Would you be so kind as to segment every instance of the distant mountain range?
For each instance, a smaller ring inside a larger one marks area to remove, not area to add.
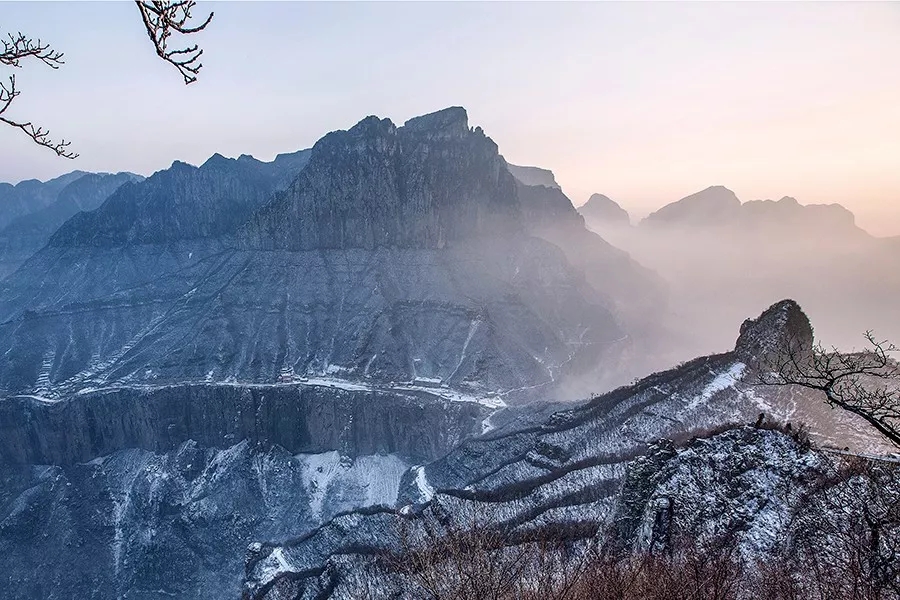
[[[888,298],[900,292],[900,278],[895,267],[898,246],[889,239],[875,238],[856,225],[854,215],[840,204],[803,205],[793,198],[741,202],[730,189],[716,185],[661,207],[634,226],[629,226],[615,202],[597,194],[580,209],[589,227],[665,278],[671,292],[671,327],[685,344],[685,357],[715,350],[727,343],[726,326],[771,296],[790,296],[801,302],[814,316],[823,338],[846,349],[861,345],[864,332],[871,328],[892,339],[900,338],[900,307]]]
[[[29,257],[43,247],[55,231],[70,218],[81,211],[89,211],[98,207],[116,190],[125,183],[140,181],[142,177],[131,173],[105,174],[76,171],[47,182],[26,181],[14,186],[0,183],[0,224],[5,224],[0,230],[0,279],[12,272]]]

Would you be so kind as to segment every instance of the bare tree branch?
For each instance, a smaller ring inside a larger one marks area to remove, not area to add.
[[[214,13],[210,12],[205,21],[195,27],[187,25],[191,18],[191,11],[196,3],[192,0],[168,1],[147,1],[135,0],[145,26],[147,34],[153,43],[158,56],[176,67],[183,77],[186,85],[197,80],[197,75],[202,66],[199,60],[203,50],[196,45],[180,49],[168,49],[169,39],[173,32],[188,35],[201,31],[211,22]]]
[[[15,34],[8,33],[6,38],[2,40],[3,47],[0,51],[0,64],[11,67],[20,67],[20,60],[24,58],[35,58],[56,70],[63,62],[63,53],[53,50],[49,44],[44,44],[40,39],[36,41],[19,32]]]
[[[869,330],[865,336],[869,346],[859,352],[843,353],[834,348],[828,351],[818,344],[811,349],[802,349],[799,344],[792,343],[765,361],[758,370],[759,381],[766,385],[797,385],[823,392],[829,405],[858,415],[896,446],[900,448],[900,367],[892,357],[900,348],[887,341],[877,339]]]
[[[0,49],[0,64],[13,68],[21,68],[21,63],[23,59],[33,58],[54,69],[64,64],[62,53],[54,50],[39,39],[35,41],[20,32],[16,34],[7,34],[6,38],[2,40],[2,49]],[[30,122],[20,122],[5,115],[14,101],[21,93],[16,87],[15,75],[10,75],[8,84],[0,82],[0,121],[23,132],[39,145],[50,149],[61,157],[71,159],[77,158],[78,154],[68,150],[70,143],[64,140],[55,143],[49,136],[49,131]]]

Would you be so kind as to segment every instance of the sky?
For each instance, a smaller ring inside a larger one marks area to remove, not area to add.
[[[481,125],[510,163],[549,167],[577,206],[595,192],[606,194],[637,216],[711,185],[726,185],[743,200],[794,196],[803,204],[839,202],[856,213],[858,223],[875,235],[900,235],[900,3],[634,2],[563,3],[200,2],[194,14],[213,9],[216,17],[205,31],[188,39],[205,49],[199,81],[186,87],[175,69],[156,58],[133,3],[0,3],[0,32],[21,31],[50,42],[65,54],[66,64],[56,72],[35,62],[15,71],[21,94],[7,114],[36,122],[69,141],[81,157],[68,162],[33,144],[13,128],[0,128],[0,181],[49,178],[71,170],[154,172],[178,159],[198,165],[215,152],[234,157],[246,152],[264,160],[311,145],[326,132],[348,128],[368,114],[391,118],[395,123],[448,106],[461,105],[467,108],[471,125]]]

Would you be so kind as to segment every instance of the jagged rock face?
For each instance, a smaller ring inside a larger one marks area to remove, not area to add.
[[[162,244],[180,241],[228,236],[286,182],[285,171],[294,172],[303,161],[305,152],[298,155],[281,155],[272,163],[264,163],[247,156],[229,160],[216,153],[199,168],[180,162],[174,163],[171,168],[157,173],[144,182],[123,186],[97,210],[79,214],[64,224],[51,238],[50,246],[62,248],[83,246],[112,247],[139,244]]]
[[[67,220],[80,211],[88,211],[96,209],[114,192],[125,183],[141,181],[141,177],[130,173],[106,174],[88,173],[74,180],[59,191],[54,201],[43,208],[18,217],[0,231],[0,278],[4,277],[20,266],[25,260],[43,247],[57,229]]]
[[[397,454],[416,461],[434,460],[474,433],[479,433],[488,409],[474,402],[448,402],[434,394],[343,390],[325,385],[295,385],[248,387],[211,384],[167,387],[143,390],[123,388],[83,393],[56,402],[33,396],[10,397],[0,402],[0,463],[63,465],[87,461],[124,449],[135,448],[167,453],[189,439],[206,446],[225,447],[243,439],[268,445],[277,444],[294,454],[335,450],[350,456],[366,454]]]
[[[540,186],[557,189],[561,189],[554,176],[553,172],[549,170],[531,166],[520,166],[507,163],[507,167],[514,177],[521,183],[527,186]]]
[[[776,353],[795,352],[805,353],[811,351],[813,344],[813,331],[808,318],[797,303],[792,300],[784,300],[773,305],[755,319],[747,319],[741,326],[735,349],[737,355],[743,360],[752,364],[757,364],[777,358]]]
[[[829,457],[797,442],[781,432],[747,426],[722,433],[711,438],[694,440],[679,449],[663,443],[629,465],[628,474],[620,496],[614,520],[619,540],[640,549],[661,552],[671,551],[677,539],[690,539],[701,545],[710,543],[725,532],[734,532],[739,538],[738,548],[743,558],[751,563],[762,560],[776,550],[778,541],[783,539],[793,513],[817,480],[827,472],[831,464]]]
[[[627,211],[623,209],[620,205],[605,195],[594,193],[585,204],[578,209],[579,211],[591,225],[605,226],[630,225],[630,217]]]
[[[437,248],[474,237],[507,235],[521,231],[520,213],[514,181],[495,145],[480,129],[469,131],[465,109],[452,108],[411,120],[399,128],[386,119],[367,118],[348,131],[332,132],[315,144],[308,166],[287,192],[253,217],[242,233],[243,242],[251,247],[299,250],[394,247]]]
[[[397,455],[342,456],[333,453],[293,456],[281,447],[256,446],[245,441],[227,448],[209,448],[189,441],[167,454],[135,449],[120,451],[87,463],[46,466],[0,465],[0,570],[6,599],[130,598],[149,600],[162,597],[183,600],[240,598],[245,549],[255,539],[282,539],[306,531],[342,510],[393,502],[401,474],[410,465]]]
[[[413,465],[435,459],[480,430],[487,410],[472,402],[449,403],[423,393],[387,394],[308,385],[246,387],[206,385],[148,389],[118,389],[85,393],[56,403],[26,396],[0,400],[0,560],[5,598],[155,598],[163,595],[184,600],[239,598],[245,548],[254,540],[299,536],[339,513],[368,506],[395,504],[404,473]]]
[[[72,217],[16,275],[0,284],[0,348],[0,390],[61,395],[89,386],[233,380],[272,384],[282,376],[324,376],[381,385],[418,380],[445,384],[475,395],[537,393],[551,389],[572,372],[602,371],[606,387],[635,376],[622,370],[624,342],[629,339],[617,312],[623,307],[638,307],[659,297],[646,271],[584,228],[582,219],[559,189],[523,187],[511,176],[495,144],[478,129],[470,130],[463,109],[449,109],[394,127],[389,121],[368,118],[349,131],[329,133],[313,150],[263,163],[246,156],[233,160],[216,155],[199,168],[178,163],[143,182],[123,186],[98,209]],[[269,195],[302,166],[289,190]]]
[[[0,230],[17,218],[38,211],[53,203],[62,189],[87,173],[80,171],[74,171],[43,183],[37,180],[27,180],[14,185],[6,183],[0,183]]]

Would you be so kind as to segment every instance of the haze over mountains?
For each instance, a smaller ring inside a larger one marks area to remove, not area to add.
[[[875,238],[857,226],[853,214],[840,205],[804,205],[793,198],[741,202],[732,191],[722,186],[713,186],[660,208],[633,226],[623,219],[616,203],[608,199],[601,206],[593,199],[579,209],[591,228],[613,243],[629,252],[637,261],[659,273],[669,285],[673,325],[680,330],[676,333],[687,345],[687,356],[713,351],[729,342],[723,328],[768,298],[783,296],[798,300],[815,322],[817,334],[824,342],[848,349],[862,346],[864,332],[873,329],[880,338],[899,339],[900,308],[893,299],[900,290],[900,282],[895,265],[900,256],[890,238]]]
[[[786,338],[811,346],[813,332],[805,314],[780,284],[798,280],[813,294],[816,277],[794,277],[797,268],[830,270],[849,282],[854,264],[810,253],[825,231],[837,249],[880,248],[839,209],[807,209],[791,201],[741,204],[726,188],[709,188],[633,226],[610,199],[595,195],[582,217],[547,169],[509,165],[495,143],[457,106],[397,124],[373,116],[325,136],[310,149],[277,156],[272,162],[215,155],[198,167],[177,162],[151,176],[74,174],[59,181],[14,187],[8,220],[36,219],[46,242],[0,282],[0,568],[9,597],[238,598],[328,597],[333,575],[353,566],[358,551],[390,544],[383,521],[398,510],[453,509],[458,500],[471,500],[493,511],[497,522],[527,529],[584,522],[596,532],[622,510],[643,512],[647,497],[621,507],[634,464],[661,438],[687,439],[724,424],[757,421],[759,413],[807,422],[820,444],[881,453],[885,447],[851,415],[831,410],[809,391],[752,386],[755,362]],[[711,453],[745,443],[753,450],[735,470],[748,473],[750,496],[761,496],[752,474],[779,464],[779,479],[801,478],[810,455],[780,434],[748,431],[718,439]],[[707,355],[664,371],[699,348]],[[662,371],[597,397],[593,396],[656,370]],[[2,260],[22,261],[24,243]]]

